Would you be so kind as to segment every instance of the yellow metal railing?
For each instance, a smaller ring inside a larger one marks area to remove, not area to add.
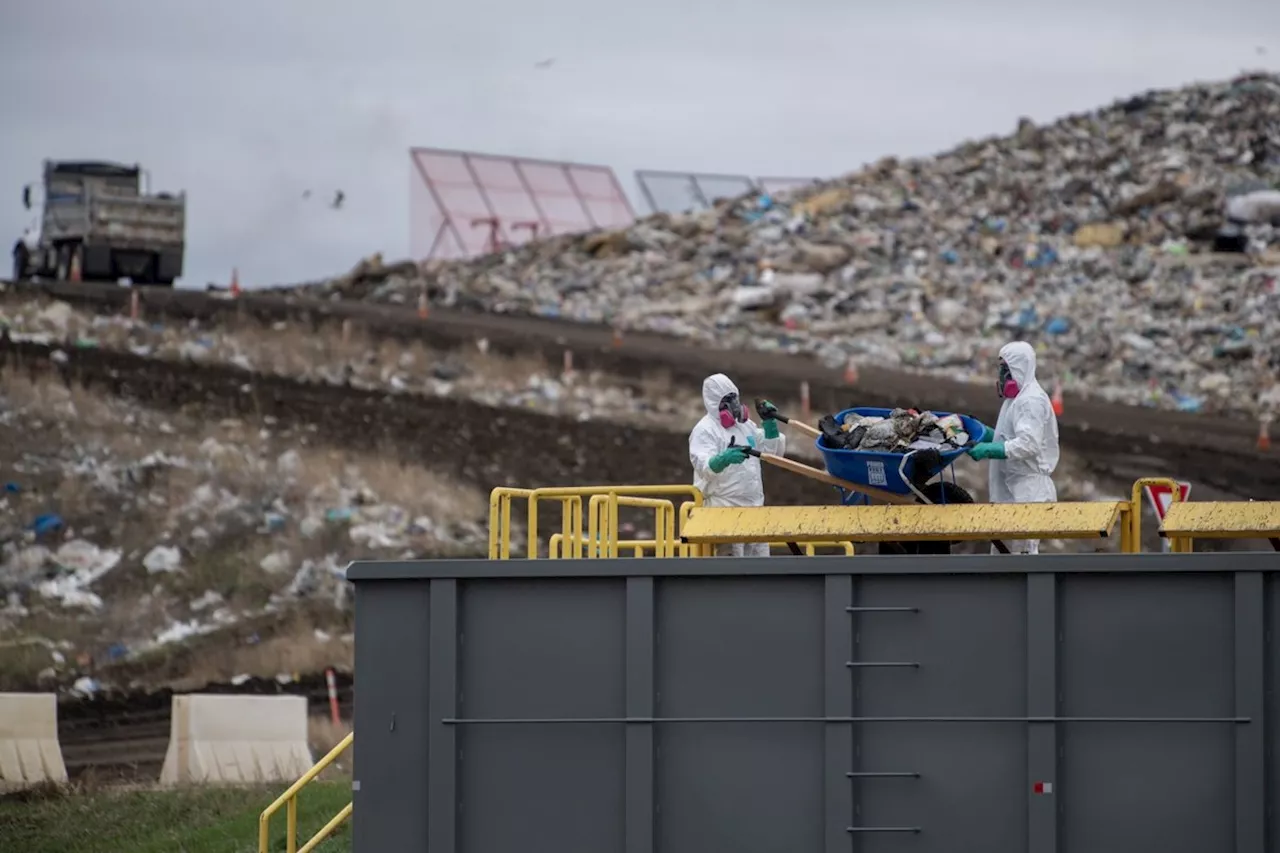
[[[537,560],[541,551],[538,533],[542,501],[556,501],[561,507],[560,553],[564,558],[616,557],[619,553],[619,508],[626,507],[654,510],[655,555],[664,557],[700,555],[702,548],[681,543],[677,527],[687,515],[687,508],[702,505],[702,493],[691,484],[666,485],[561,487],[530,489],[503,487],[492,490],[490,498],[489,558],[510,560],[513,536],[511,517],[513,500],[527,500],[525,557]],[[687,497],[678,510],[672,500],[665,496]],[[586,500],[586,530],[584,535],[583,524],[584,497]]]
[[[352,745],[355,736],[353,732],[348,734],[331,750],[262,812],[259,819],[259,853],[270,853],[269,827],[271,817],[282,808],[286,808],[286,853],[309,853],[337,829],[352,814],[353,804],[349,803],[299,849],[297,845],[297,807],[298,793]]]
[[[512,500],[527,500],[525,556],[533,560],[545,554],[552,559],[568,559],[620,557],[688,557],[709,556],[715,552],[713,544],[684,542],[682,536],[691,511],[703,503],[701,492],[691,485],[632,485],[541,488],[537,489],[499,488],[492,491],[490,499],[489,558],[511,559],[513,532],[511,524]],[[1151,484],[1170,487],[1174,503],[1182,500],[1175,480],[1161,477],[1142,478],[1133,483],[1128,501],[1120,501],[1119,550],[1125,553],[1141,552],[1143,489]],[[625,507],[653,510],[653,539],[621,539],[619,533],[619,509]],[[548,501],[559,502],[561,510],[561,530],[544,543],[539,540],[538,529],[542,506]],[[815,554],[817,548],[836,548],[853,555],[853,543],[834,540],[802,544],[806,553]],[[1170,539],[1170,551],[1184,554],[1192,550],[1193,539],[1185,535]],[[769,541],[770,546],[781,547],[787,543]],[[678,506],[674,501],[686,497]]]

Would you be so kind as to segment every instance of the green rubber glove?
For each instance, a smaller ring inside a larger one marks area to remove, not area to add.
[[[766,439],[777,439],[780,434],[777,420],[770,418],[763,421],[763,432]]]
[[[984,426],[984,432],[979,441],[981,443],[988,443],[993,441],[995,437],[995,431],[989,426]]]
[[[729,465],[741,463],[745,461],[748,455],[744,447],[735,446],[727,448],[714,456],[708,462],[708,466],[712,472],[718,474],[724,471]]]
[[[968,455],[977,461],[992,459],[1006,459],[1005,446],[1003,442],[985,442],[976,445],[968,451]]]

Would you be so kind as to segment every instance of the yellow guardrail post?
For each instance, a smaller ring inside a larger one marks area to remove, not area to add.
[[[1131,517],[1133,514],[1133,506],[1131,501],[1124,502],[1124,506],[1121,511],[1119,524],[1120,528],[1120,553],[1133,553],[1140,549],[1134,548],[1132,540],[1132,524]]]
[[[500,489],[495,488],[490,492],[489,501],[488,544],[488,559],[497,559],[498,549],[498,541],[500,532],[498,526],[500,515],[498,507],[500,500]]]
[[[355,733],[349,733],[332,749],[295,782],[260,814],[258,853],[270,853],[269,825],[271,817],[282,808],[286,808],[286,843],[287,853],[308,853],[335,830],[352,812],[354,804],[349,804],[332,819],[299,850],[297,846],[297,797],[301,790],[313,780],[353,743]]]
[[[1133,553],[1142,552],[1141,526],[1141,513],[1144,487],[1154,485],[1163,485],[1171,489],[1171,502],[1181,502],[1181,493],[1179,484],[1171,478],[1157,477],[1150,478],[1141,478],[1135,481],[1131,490],[1129,514],[1130,528],[1129,545]],[[1171,552],[1178,552],[1183,547],[1176,541],[1171,541],[1170,546]],[[1191,551],[1190,542],[1188,538],[1186,550]]]

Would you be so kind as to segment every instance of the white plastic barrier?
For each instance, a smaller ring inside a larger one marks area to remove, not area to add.
[[[56,695],[51,693],[0,693],[0,792],[19,790],[43,783],[67,783],[67,775],[57,735],[57,706]]]
[[[291,782],[307,771],[313,763],[307,740],[307,703],[305,697],[195,694],[173,696],[170,740],[160,778],[161,784]]]

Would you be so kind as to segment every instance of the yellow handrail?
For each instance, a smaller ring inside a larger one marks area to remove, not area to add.
[[[511,501],[517,499],[527,500],[526,558],[535,559],[539,556],[539,500],[559,501],[562,509],[561,536],[561,554],[566,558],[582,557],[582,546],[595,550],[595,555],[607,554],[611,539],[616,539],[617,506],[639,506],[657,510],[659,529],[655,537],[664,541],[663,551],[670,557],[687,551],[676,532],[677,521],[683,518],[683,506],[678,519],[672,501],[664,501],[661,507],[652,502],[659,495],[682,495],[689,499],[685,504],[702,505],[702,494],[696,487],[686,484],[663,485],[552,487],[532,489],[501,487],[491,490],[489,504],[489,535],[488,550],[490,559],[510,559],[512,550]],[[582,520],[584,497],[592,499],[587,514],[589,527],[594,524],[602,530],[588,530],[584,541]],[[597,533],[605,537],[597,540]],[[608,536],[610,527],[615,531]]]
[[[656,551],[660,543],[658,539],[620,539],[613,543],[616,549],[615,557],[625,553],[633,557],[640,558]],[[810,541],[799,545],[807,556],[816,556],[818,549],[826,548],[839,549],[848,557],[857,554],[853,541]],[[564,550],[566,541],[562,533],[556,533],[549,538],[549,555],[551,559],[566,559],[568,552]],[[788,548],[790,543],[779,541],[766,543],[772,548]],[[681,546],[680,553],[671,556],[698,556],[685,552],[695,546]]]
[[[340,826],[352,814],[353,804],[348,804],[299,850],[297,846],[297,797],[300,791],[313,780],[353,743],[354,736],[353,732],[346,735],[341,741],[262,812],[259,819],[259,853],[270,853],[269,831],[270,819],[281,808],[286,806],[286,853],[308,853]]]

